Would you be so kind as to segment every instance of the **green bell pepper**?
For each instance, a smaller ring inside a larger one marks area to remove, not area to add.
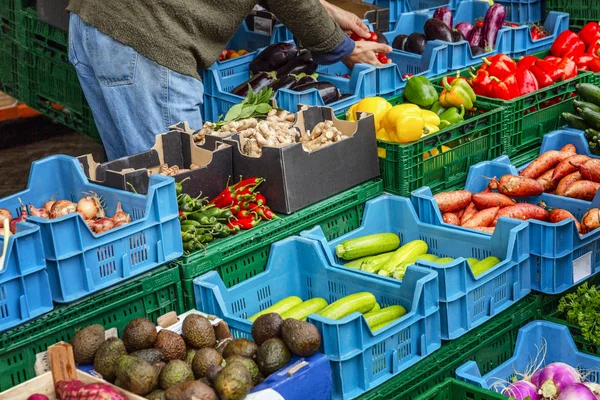
[[[460,110],[458,108],[454,107],[448,109],[440,115],[440,119],[442,122],[446,122],[444,127],[448,127],[459,123],[464,121],[465,109],[464,105],[460,105]],[[442,129],[441,124],[440,125],[440,129]]]
[[[447,77],[444,77],[442,81],[444,88],[440,97],[440,102],[442,106],[447,108],[454,107],[459,107],[462,105],[467,109],[471,109],[476,99],[476,96],[473,90],[469,84],[464,78],[460,78],[453,80],[451,84],[447,82]]]
[[[423,76],[414,76],[409,78],[404,91],[404,96],[408,102],[412,103],[424,108],[430,108],[434,103],[438,101],[439,96],[437,91],[431,82]]]
[[[436,101],[433,105],[431,109],[431,111],[435,113],[439,116],[440,115],[446,111],[446,108],[442,106],[440,102],[438,101]]]

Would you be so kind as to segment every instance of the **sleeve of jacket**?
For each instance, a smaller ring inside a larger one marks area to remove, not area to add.
[[[344,42],[345,34],[336,22],[332,20],[319,0],[267,0],[268,9],[275,14],[280,21],[297,37],[304,47],[316,53],[328,53],[337,49]]]

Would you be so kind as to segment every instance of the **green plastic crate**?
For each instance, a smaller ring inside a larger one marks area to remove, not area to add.
[[[251,230],[210,243],[205,251],[199,251],[182,257],[181,276],[186,308],[195,308],[195,303],[192,279],[206,272],[215,270],[219,273],[227,288],[248,279],[265,270],[269,255],[271,244],[292,235],[295,235],[318,224],[322,227],[329,240],[340,236],[359,227],[361,223],[365,202],[383,193],[383,186],[380,180],[370,181],[280,219],[261,224]]]
[[[422,400],[419,396],[449,378],[455,377],[455,369],[471,359],[477,362],[483,373],[487,373],[512,356],[519,328],[529,322],[540,318],[540,303],[539,298],[532,296],[527,296],[515,305],[484,324],[456,340],[444,343],[441,349],[426,358],[417,364],[376,388],[362,395],[359,399],[380,400]]]
[[[446,379],[445,381],[429,390],[422,395],[418,396],[415,400],[506,400],[507,397],[491,391],[454,379]]]
[[[16,41],[9,38],[2,34],[0,34],[0,91],[18,99],[19,95],[19,59],[22,55],[23,51],[17,43]]]
[[[12,39],[16,39],[17,35],[18,13],[27,7],[35,6],[35,0],[0,0],[0,32]]]
[[[484,110],[503,106],[503,118],[505,122],[502,138],[503,145],[502,154],[510,156],[512,164],[519,166],[532,160],[539,155],[539,150],[544,135],[565,125],[561,118],[562,112],[571,112],[573,108],[574,93],[577,83],[591,82],[593,73],[579,71],[578,76],[573,78],[550,86],[524,96],[508,101],[479,96],[474,105]],[[434,85],[441,89],[439,85],[441,77],[433,78]],[[468,69],[460,73],[464,77],[468,77]],[[537,53],[537,57],[543,57],[548,53]],[[550,100],[556,101],[556,104],[549,105]],[[445,76],[452,76],[456,73],[450,73]]]
[[[30,50],[41,52],[44,56],[58,60],[70,65],[68,59],[68,32],[62,30],[38,19],[36,10],[33,8],[26,8],[17,12],[17,39],[21,45]]]
[[[546,11],[555,11],[569,13],[569,25],[571,30],[578,31],[588,22],[593,21],[598,22],[600,19],[600,3],[596,0],[545,0],[545,7]]]
[[[35,376],[34,366],[36,359],[36,354],[45,351],[47,347],[61,341],[69,341],[76,329],[97,323],[102,325],[107,329],[116,327],[121,333],[126,324],[134,318],[145,317],[154,321],[166,312],[175,311],[179,314],[184,312],[178,264],[175,263],[158,268],[151,272],[92,296],[77,303],[57,307],[51,312],[31,322],[0,335],[0,393]]]

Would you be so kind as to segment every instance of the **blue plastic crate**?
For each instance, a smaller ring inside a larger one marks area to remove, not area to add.
[[[457,338],[509,307],[530,292],[528,239],[525,225],[511,220],[501,224],[493,237],[487,237],[469,232],[455,232],[447,228],[421,223],[408,199],[397,196],[383,195],[367,202],[361,227],[330,242],[326,241],[319,227],[301,234],[305,236],[319,240],[323,245],[330,264],[345,271],[350,270],[343,266],[344,261],[337,258],[335,254],[335,246],[347,240],[376,233],[393,232],[399,235],[402,243],[420,239],[426,241],[429,247],[429,253],[444,257],[455,257],[455,261],[444,265],[420,260],[417,265],[436,271],[438,275],[442,339],[449,340]],[[482,259],[492,255],[497,256],[503,262],[475,278],[465,258],[472,257]],[[360,271],[354,271],[364,276],[375,277],[387,281],[396,279],[383,277]]]
[[[271,248],[268,264],[265,271],[228,289],[214,270],[193,280],[197,308],[225,319],[234,337],[251,337],[251,323],[246,318],[288,296],[296,295],[305,300],[315,297],[321,297],[332,302],[353,293],[366,291],[373,293],[381,307],[400,304],[408,310],[406,315],[383,328],[376,333],[372,332],[361,314],[355,313],[339,320],[331,320],[312,313],[307,320],[316,325],[322,336],[321,352],[329,358],[333,373],[333,399],[351,399],[378,385],[416,363],[439,348],[441,343],[436,273],[421,267],[409,267],[404,281],[382,280],[375,276],[361,276],[353,272],[330,266],[318,242],[307,238],[293,237],[274,244]]]
[[[389,10],[390,29],[394,29],[398,20],[402,14],[413,11],[426,10],[433,9],[431,8],[447,7],[451,9],[455,9],[457,3],[461,0],[451,0],[450,2],[447,0],[365,0],[366,3],[388,8]]]
[[[531,256],[531,288],[542,293],[551,294],[561,293],[600,271],[600,229],[580,236],[573,221],[565,220],[558,223],[552,223],[534,220],[530,220],[524,223],[528,225],[529,249]],[[518,175],[519,170],[510,164],[508,156],[503,156],[494,160],[477,164],[470,169],[465,188],[475,193],[484,190],[489,181],[483,177],[500,177],[506,174]],[[542,200],[548,207],[568,210],[579,220],[591,208],[600,206],[600,194],[591,202],[544,193],[540,196],[514,199],[520,202],[537,204]],[[456,231],[465,231],[469,229],[448,225],[443,222],[439,209],[429,189],[425,187],[413,192],[412,199],[421,221],[450,228]],[[591,155],[582,131],[560,130],[544,136],[541,152],[559,149],[569,143],[574,144],[579,154]]]
[[[39,227],[31,223],[24,222],[17,224],[17,232],[8,238],[8,245],[3,265],[0,265],[0,332],[4,331],[52,310],[53,306],[51,291],[42,247],[40,246],[41,238]],[[4,245],[5,237],[0,234],[0,255]],[[4,229],[0,227],[0,233]]]
[[[14,213],[19,211],[20,201],[39,207],[50,198],[76,201],[88,192],[96,192],[105,201],[107,214],[112,216],[116,210],[117,202],[121,202],[123,210],[131,215],[133,222],[98,235],[93,234],[81,216],[76,213],[50,220],[30,216],[27,221],[39,226],[41,235],[39,246],[43,246],[54,302],[71,302],[97,291],[106,288],[177,258],[183,253],[178,216],[178,209],[173,178],[156,175],[151,176],[147,196],[117,190],[89,183],[76,158],[59,155],[35,161],[32,165],[27,189],[0,200],[0,207],[9,209]]]
[[[524,24],[541,21],[542,17],[542,0],[495,0],[495,2],[503,5],[506,11],[506,20],[518,23]]]
[[[542,367],[555,362],[562,362],[577,368],[587,381],[600,383],[600,374],[597,369],[600,364],[600,358],[580,352],[577,348],[567,326],[545,321],[533,321],[523,327],[519,331],[514,351],[511,357],[487,373],[482,375],[480,368],[475,361],[469,361],[456,369],[456,374],[459,379],[483,388],[501,390],[503,386],[497,384],[511,382],[515,376],[515,372],[534,371],[537,363]],[[545,356],[540,356],[540,349],[543,345],[546,349]],[[509,355],[503,354],[498,357],[502,359]],[[491,366],[482,366],[487,370]]]
[[[220,115],[225,115],[232,106],[241,102],[243,97],[230,93],[234,88],[249,79],[250,75],[249,67],[253,57],[239,57],[221,65],[217,63],[213,64],[208,70],[202,71],[202,77],[205,87],[205,92],[203,110],[203,116],[206,121],[216,121]],[[342,93],[350,95],[326,106],[333,108],[335,114],[346,112],[354,104],[366,97],[375,96],[377,92],[377,80],[375,67],[364,64],[358,64],[354,68],[349,79],[339,76],[320,74],[318,80],[332,82]],[[325,105],[317,89],[312,89],[302,92],[297,92],[287,89],[281,89],[276,92],[275,97],[278,107],[297,113],[298,105],[321,106]]]

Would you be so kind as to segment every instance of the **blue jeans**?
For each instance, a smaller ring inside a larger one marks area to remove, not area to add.
[[[177,73],[139,54],[135,50],[116,41],[81,20],[78,15],[72,13],[70,17],[69,44],[69,60],[74,65],[85,96],[90,106],[109,160],[126,156],[149,150],[155,143],[155,135],[166,132],[169,126],[181,121],[188,121],[191,128],[199,130],[202,124],[201,108],[203,101],[203,85],[201,81],[193,77]]]

